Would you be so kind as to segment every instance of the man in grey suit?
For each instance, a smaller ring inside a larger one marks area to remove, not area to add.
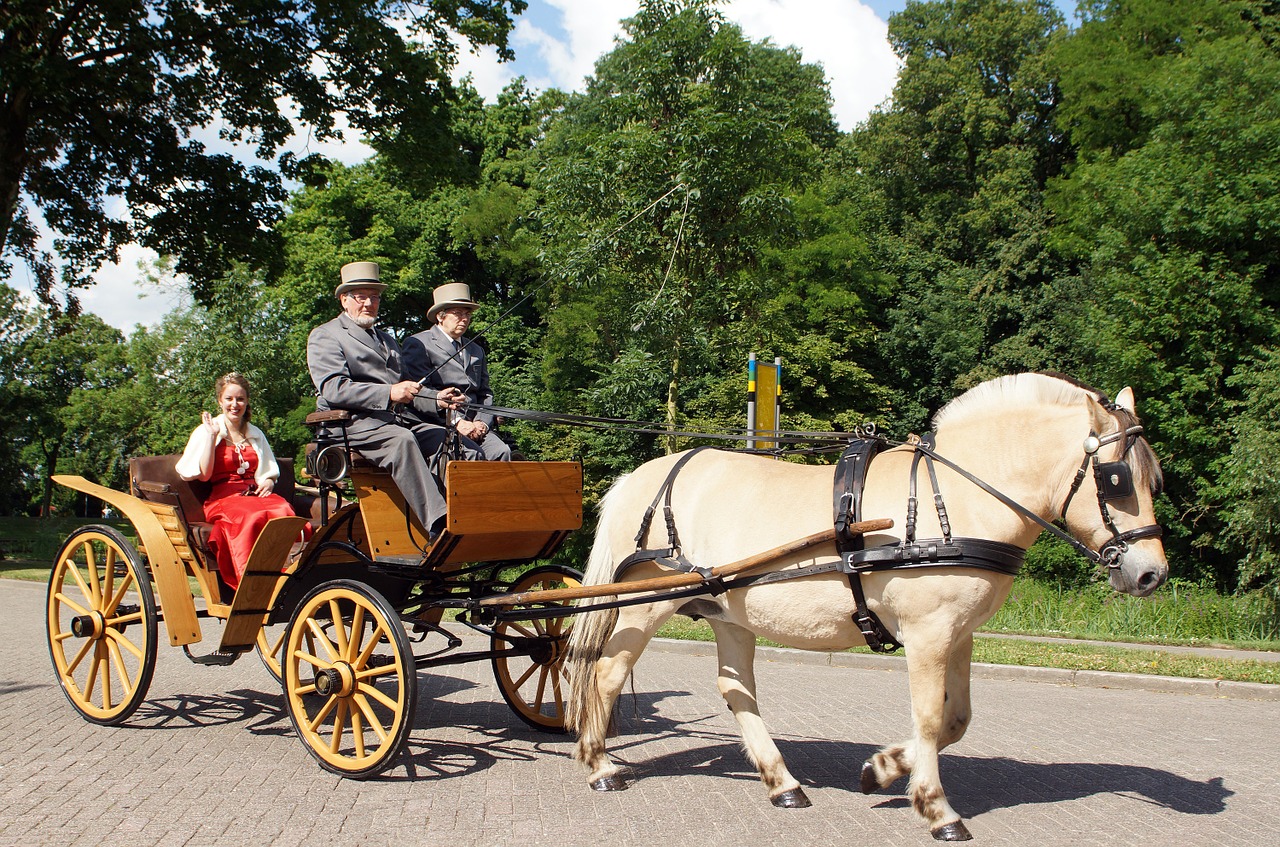
[[[341,284],[334,290],[344,311],[335,318],[311,331],[307,346],[308,369],[317,391],[317,410],[346,409],[353,415],[346,432],[351,446],[379,466],[388,469],[404,498],[432,539],[441,531],[446,515],[446,503],[428,459],[438,454],[446,436],[441,410],[456,408],[466,398],[456,388],[427,389],[404,376],[401,351],[392,336],[374,327],[385,285],[380,282],[380,267],[374,262],[354,262],[341,267]],[[466,457],[479,458],[473,451]]]
[[[440,286],[433,291],[433,305],[427,312],[428,322],[434,322],[432,328],[406,339],[403,350],[405,375],[440,390],[455,388],[465,395],[466,402],[475,406],[492,406],[494,398],[489,382],[485,352],[479,344],[464,336],[471,323],[472,313],[480,305],[472,300],[469,285],[456,282]],[[465,446],[475,446],[487,461],[511,461],[511,448],[493,432],[496,422],[493,413],[473,408],[455,425]]]

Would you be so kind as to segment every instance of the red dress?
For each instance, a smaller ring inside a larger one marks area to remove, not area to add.
[[[258,464],[258,455],[248,442],[237,447],[225,439],[215,447],[214,463],[210,480],[213,489],[204,504],[205,520],[212,524],[209,543],[217,558],[219,574],[232,589],[238,586],[254,544],[266,523],[272,518],[294,516],[294,511],[287,501],[274,493],[264,497],[244,494],[255,487],[254,477]],[[303,530],[303,538],[310,537],[311,528],[309,524]]]

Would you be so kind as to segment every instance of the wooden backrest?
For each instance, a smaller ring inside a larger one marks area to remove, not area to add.
[[[447,526],[444,533],[432,549],[427,562],[432,568],[463,562],[516,561],[549,556],[571,531],[582,526],[582,468],[577,462],[512,462],[450,461],[446,471]],[[387,472],[356,465],[351,474],[372,556],[413,556],[428,547],[425,533]]]

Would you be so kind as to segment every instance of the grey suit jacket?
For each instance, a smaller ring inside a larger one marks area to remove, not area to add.
[[[387,424],[401,424],[390,401],[390,386],[405,379],[401,349],[392,336],[380,330],[369,331],[360,327],[344,313],[332,320],[313,329],[308,338],[307,358],[310,375],[318,393],[317,410],[346,409],[352,413],[353,421],[347,431],[353,436]],[[415,397],[411,407],[405,407],[404,414],[414,422],[444,424],[435,401],[438,391],[424,390]]]
[[[477,342],[463,337],[464,352],[455,356],[451,339],[435,327],[410,337],[404,342],[403,355],[405,378],[417,380],[427,377],[426,385],[438,390],[448,387],[456,387],[466,395],[468,402],[480,405],[492,405],[494,396],[490,388],[485,351]],[[467,418],[482,422],[492,430],[495,426],[495,417],[492,413],[468,411]]]

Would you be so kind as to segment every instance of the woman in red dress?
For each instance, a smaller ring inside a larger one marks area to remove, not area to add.
[[[217,379],[215,389],[222,414],[213,418],[207,411],[202,413],[202,424],[193,431],[176,470],[185,481],[198,479],[212,482],[212,491],[204,503],[204,519],[213,525],[209,544],[216,555],[220,575],[231,588],[238,586],[254,543],[269,519],[295,515],[288,501],[271,492],[279,475],[279,467],[262,430],[250,423],[249,384],[243,376],[233,372]],[[304,530],[303,538],[309,537],[311,529],[309,524]]]

